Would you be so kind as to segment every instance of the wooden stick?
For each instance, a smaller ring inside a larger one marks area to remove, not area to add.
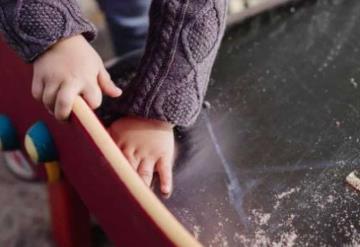
[[[67,181],[65,177],[59,181],[50,183],[48,185],[49,203],[52,227],[53,234],[57,247],[91,247],[91,225],[89,212],[83,204],[79,197],[72,187]]]
[[[350,185],[355,189],[359,191],[360,191],[360,178],[357,176],[356,171],[354,171],[350,173],[346,178],[346,182]]]

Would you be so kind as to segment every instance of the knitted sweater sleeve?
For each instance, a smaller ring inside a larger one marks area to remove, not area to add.
[[[0,30],[4,35],[7,41],[26,62],[31,62],[48,49],[52,45],[60,39],[72,36],[78,34],[83,34],[86,39],[90,41],[95,38],[95,27],[83,18],[76,0],[0,0]]]
[[[213,65],[225,28],[225,19],[227,7],[227,0],[153,0],[150,12],[150,28],[145,53],[140,64],[136,75],[124,95],[127,114],[135,115],[169,122],[178,126],[186,127],[194,123],[200,111]]]

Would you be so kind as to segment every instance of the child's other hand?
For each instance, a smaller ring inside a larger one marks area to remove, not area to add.
[[[160,179],[161,191],[164,195],[169,196],[172,191],[172,169],[174,160],[175,146],[174,134],[172,125],[161,121],[132,117],[125,117],[114,122],[110,127],[108,131],[116,143],[132,166],[138,173],[146,184],[150,186],[153,178],[154,172],[158,173]]]
[[[34,72],[32,86],[32,93],[34,98],[42,102],[49,111],[53,112],[56,118],[60,120],[65,120],[70,115],[74,101],[77,95],[82,95],[92,109],[94,109],[100,106],[102,99],[102,91],[106,94],[112,97],[117,97],[121,95],[121,90],[115,86],[104,66],[103,62],[97,53],[90,45],[81,34],[59,41],[54,45],[34,62]]]

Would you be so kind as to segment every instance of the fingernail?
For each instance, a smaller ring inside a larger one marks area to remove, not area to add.
[[[123,91],[119,88],[116,88],[116,92],[118,95],[119,97],[121,95]]]
[[[171,186],[169,185],[163,185],[161,189],[163,194],[166,194],[167,195],[171,193]]]

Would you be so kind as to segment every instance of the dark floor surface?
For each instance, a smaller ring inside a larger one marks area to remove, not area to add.
[[[360,199],[359,194],[345,184],[345,177],[353,170],[360,167],[360,44],[360,2],[356,0],[321,0],[309,1],[258,16],[228,32],[216,63],[208,95],[211,109],[204,111],[196,127],[186,134],[187,153],[183,155],[176,176],[177,188],[172,198],[166,202],[172,212],[207,246],[327,246],[360,245]]]

